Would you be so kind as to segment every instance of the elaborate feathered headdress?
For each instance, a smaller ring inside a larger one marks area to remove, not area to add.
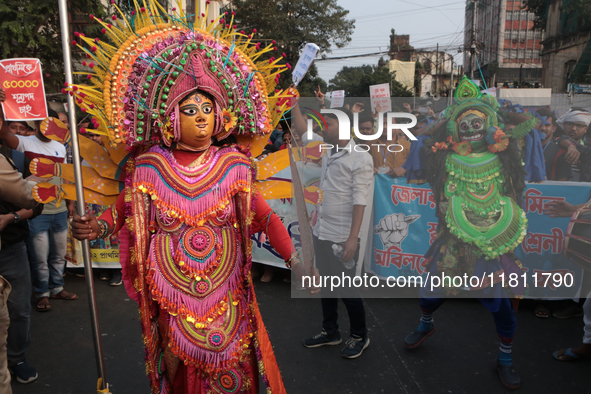
[[[135,9],[128,17],[115,5],[119,15],[113,15],[111,23],[90,16],[104,27],[102,31],[110,39],[110,43],[76,34],[82,43],[74,42],[91,60],[82,63],[93,70],[87,74],[90,84],[68,86],[65,90],[74,95],[80,108],[94,117],[97,132],[108,136],[112,144],[145,145],[162,142],[169,144],[180,137],[178,106],[180,100],[192,91],[200,90],[209,94],[214,100],[216,115],[215,137],[220,140],[231,134],[252,135],[266,134],[272,130],[288,107],[290,94],[275,89],[280,73],[291,67],[278,62],[283,58],[262,60],[260,55],[277,49],[273,43],[262,49],[251,42],[252,36],[236,32],[233,23],[234,13],[226,22],[227,12],[214,20],[206,21],[207,10],[192,23],[192,16],[185,16],[180,6],[170,14],[155,0],[143,0],[143,7],[134,0]]]
[[[490,95],[485,95],[481,92],[479,87],[468,78],[464,76],[459,83],[454,95],[454,104],[447,108],[445,112],[445,118],[448,120],[446,129],[450,137],[448,140],[452,145],[457,146],[460,141],[459,136],[458,124],[462,117],[469,113],[477,113],[485,119],[486,140],[488,144],[488,149],[492,152],[497,152],[506,149],[508,142],[506,139],[510,137],[517,138],[523,137],[530,132],[537,122],[536,117],[530,117],[511,130],[503,131],[504,125],[499,120],[498,114],[501,108],[496,98]],[[466,148],[461,154],[466,154],[470,152],[467,142],[464,144]]]

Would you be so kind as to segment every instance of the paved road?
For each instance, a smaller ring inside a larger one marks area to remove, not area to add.
[[[288,393],[306,394],[427,393],[499,393],[505,391],[498,380],[494,366],[498,344],[491,315],[476,300],[450,300],[435,315],[437,331],[418,350],[406,352],[402,342],[405,335],[417,325],[420,314],[417,299],[373,299],[365,300],[371,345],[358,360],[345,360],[338,357],[339,347],[307,349],[300,344],[304,337],[319,332],[321,319],[320,302],[314,299],[290,299],[290,285],[278,279],[270,283],[257,283],[256,291],[262,313],[275,349]],[[47,313],[32,312],[32,343],[27,359],[38,369],[40,378],[29,386],[13,382],[14,394],[72,394],[95,393],[96,371],[84,280],[68,275],[65,288],[80,295],[79,301],[54,301],[52,310]],[[522,303],[518,315],[518,329],[514,347],[514,361],[524,381],[519,393],[591,393],[591,376],[588,363],[561,363],[552,359],[551,352],[561,347],[579,344],[582,336],[582,318],[560,320],[552,318],[543,320],[534,317],[531,303]],[[96,287],[107,375],[114,394],[140,394],[149,392],[143,361],[144,354],[135,302],[129,299],[123,287],[112,287],[97,280]],[[341,319],[346,334],[347,318]],[[339,310],[345,312],[342,303]]]

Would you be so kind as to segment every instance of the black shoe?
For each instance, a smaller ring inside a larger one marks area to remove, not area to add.
[[[560,319],[565,319],[575,317],[582,317],[584,314],[583,309],[580,305],[573,303],[569,305],[562,309],[555,311],[553,314],[554,317]]]
[[[413,349],[419,346],[426,338],[432,334],[436,330],[432,322],[429,330],[425,331],[420,331],[417,329],[413,331],[413,332],[406,336],[404,341],[406,349]]]
[[[20,383],[25,384],[30,383],[38,379],[38,374],[36,370],[31,366],[25,362],[21,362],[11,367],[10,368],[11,372],[16,376],[16,380]]]
[[[304,346],[308,348],[314,348],[326,345],[339,345],[342,341],[339,331],[332,335],[328,335],[324,329],[321,333],[314,336],[303,341]]]
[[[114,272],[110,280],[110,285],[113,286],[119,286],[123,283],[122,278],[122,274],[121,270],[118,270]]]
[[[103,281],[107,281],[111,279],[111,275],[109,271],[107,270],[101,270],[99,274],[99,280]]]
[[[513,365],[503,365],[499,363],[497,358],[495,362],[498,373],[502,384],[508,389],[515,390],[521,387],[521,380],[519,374],[515,370]]]
[[[358,338],[350,337],[346,342],[346,346],[341,350],[340,354],[342,357],[351,359],[359,357],[362,353],[369,345],[370,341],[369,338]]]

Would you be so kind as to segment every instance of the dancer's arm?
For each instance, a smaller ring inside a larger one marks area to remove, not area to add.
[[[266,233],[271,245],[282,257],[284,261],[288,261],[295,250],[293,246],[288,232],[278,216],[273,211],[262,196],[258,193],[256,201],[256,210],[254,219],[262,230]]]
[[[268,205],[264,198],[259,194],[256,201],[256,211],[254,219],[260,228],[266,233],[270,243],[282,257],[295,276],[296,283],[302,283],[302,277],[305,275],[313,275],[318,276],[318,269],[312,268],[312,273],[306,272],[304,265],[297,256],[295,248],[292,243],[289,234],[280,219]],[[315,294],[319,292],[319,287],[310,289],[311,294]],[[319,280],[314,283],[319,283]]]
[[[122,227],[125,222],[125,199],[124,201],[125,192],[118,197],[116,204],[107,210],[97,219],[94,215],[87,213],[82,216],[75,214],[72,221],[72,235],[79,240],[85,240],[83,239],[93,240],[97,238],[104,238],[118,232]]]

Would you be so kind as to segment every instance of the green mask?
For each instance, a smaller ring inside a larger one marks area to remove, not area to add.
[[[480,152],[486,150],[487,144],[485,137],[487,131],[485,119],[477,114],[468,114],[462,118],[457,127],[459,143],[465,141],[470,143],[472,152]]]

